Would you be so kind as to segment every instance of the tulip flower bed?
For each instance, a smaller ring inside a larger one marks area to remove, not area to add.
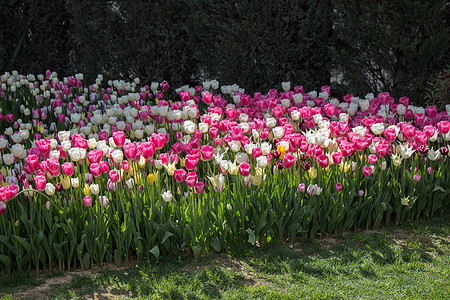
[[[110,81],[103,87],[101,74],[93,85],[83,86],[81,74],[59,80],[57,74],[47,71],[45,75],[23,75],[5,73],[1,78],[0,150],[2,155],[0,198],[0,264],[3,270],[54,268],[69,269],[79,266],[85,268],[108,261],[119,264],[133,255],[141,259],[158,259],[162,256],[197,255],[203,251],[220,251],[229,244],[259,243],[338,232],[442,214],[448,209],[450,188],[449,147],[450,106],[446,112],[437,112],[436,107],[421,108],[410,105],[407,97],[395,100],[386,92],[361,98],[348,95],[341,99],[331,98],[329,86],[307,93],[298,85],[292,91],[289,83],[283,83],[281,91],[274,89],[265,94],[248,95],[236,85],[219,87],[218,81],[209,81],[193,88],[186,86],[176,90],[175,98],[170,99],[168,82],[141,85],[138,78],[134,82]]]

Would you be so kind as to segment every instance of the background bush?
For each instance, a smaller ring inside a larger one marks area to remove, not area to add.
[[[308,91],[330,82],[330,78],[339,80],[332,85],[338,96],[348,93],[362,95],[367,92],[388,91],[395,97],[407,95],[416,103],[424,102],[426,84],[444,70],[449,60],[450,32],[448,21],[450,7],[446,1],[355,1],[333,0],[310,1],[306,0],[256,1],[193,0],[141,1],[120,0],[114,1],[2,0],[0,15],[0,68],[2,72],[16,69],[23,73],[42,73],[48,68],[63,77],[79,72],[84,73],[86,82],[92,82],[100,72],[108,79],[129,79],[137,77],[146,82],[166,80],[175,87],[185,84],[194,84],[206,79],[217,79],[224,84],[237,83],[248,92],[265,91],[287,80],[304,85]]]

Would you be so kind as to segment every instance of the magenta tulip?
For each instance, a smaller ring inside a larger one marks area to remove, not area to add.
[[[101,171],[98,163],[94,163],[90,165],[90,171],[92,175],[96,178],[100,176],[101,176],[102,172]]]
[[[195,185],[194,190],[195,188],[195,192],[198,194],[202,194],[203,193],[205,188],[205,184],[202,182],[196,182]]]
[[[306,188],[305,184],[304,183],[300,183],[298,186],[298,190],[301,192],[304,192]]]
[[[377,161],[378,157],[376,155],[372,154],[371,153],[368,157],[368,163],[372,165],[374,165]]]
[[[365,177],[369,177],[371,175],[372,171],[371,167],[367,166],[364,166],[363,169],[363,174]]]
[[[91,206],[92,202],[92,198],[90,196],[86,196],[83,198],[83,202],[85,206]]]
[[[136,143],[127,143],[123,145],[123,150],[125,155],[128,160],[134,160],[137,154],[137,150],[138,150]]]
[[[71,176],[73,175],[74,171],[74,167],[72,162],[66,162],[62,164],[61,167],[65,175],[70,177]]]
[[[112,182],[115,183],[119,181],[120,175],[118,171],[114,169],[109,171],[109,177]]]
[[[197,175],[195,171],[189,172],[186,176],[185,180],[188,186],[192,188],[193,187],[194,187],[197,182]]]
[[[39,191],[43,191],[45,188],[47,182],[46,179],[45,175],[37,175],[39,176],[35,176],[34,180],[35,184],[35,189]]]
[[[198,164],[199,158],[194,155],[187,155],[185,158],[185,166],[187,170],[193,170],[196,166]]]
[[[289,154],[284,155],[282,163],[284,168],[288,169],[289,168],[294,164],[296,159],[295,158],[292,154],[288,153]],[[328,162],[328,159],[327,160]]]
[[[241,162],[238,169],[239,169],[240,176],[241,175],[245,177],[249,175],[250,173],[250,167],[251,167],[249,163],[243,162]]]
[[[183,169],[178,169],[174,171],[174,177],[177,182],[180,183],[184,181],[186,177],[187,172]]]
[[[214,148],[212,146],[208,145],[202,145],[200,149],[201,155],[201,159],[204,161],[208,161],[212,159],[214,154]]]
[[[450,129],[450,122],[448,121],[440,121],[437,125],[438,128],[440,133],[444,135],[448,133]]]
[[[99,163],[101,160],[103,155],[103,151],[101,150],[94,149],[94,150],[89,151],[87,157],[90,164],[97,163]]]
[[[122,131],[117,131],[112,134],[112,135],[114,143],[117,147],[122,147],[124,145],[125,141],[125,133]]]

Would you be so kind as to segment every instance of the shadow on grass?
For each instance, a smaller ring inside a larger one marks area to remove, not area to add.
[[[435,224],[431,221],[414,223],[372,231],[359,231],[338,236],[327,236],[319,239],[288,244],[277,243],[264,245],[260,248],[249,245],[233,246],[228,249],[229,254],[211,254],[195,259],[188,257],[177,259],[166,259],[156,263],[145,262],[128,268],[103,270],[90,274],[73,274],[67,283],[53,286],[45,294],[50,298],[95,298],[102,299],[124,297],[152,297],[162,299],[218,299],[224,297],[224,293],[232,291],[244,295],[253,287],[252,291],[261,291],[262,295],[276,291],[277,286],[284,290],[288,282],[307,285],[330,280],[350,281],[359,279],[368,280],[384,280],[385,276],[407,273],[411,270],[422,270],[424,265],[436,263],[435,257],[449,253],[449,238],[450,224],[446,220],[438,219]],[[61,272],[47,275],[39,279],[32,272],[0,277],[0,284],[3,288],[3,292],[12,293],[18,288],[28,288],[42,284],[44,279],[51,280],[55,276],[65,276]]]

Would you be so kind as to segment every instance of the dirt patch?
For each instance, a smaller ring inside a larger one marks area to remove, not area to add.
[[[47,298],[46,294],[53,286],[62,285],[69,283],[72,279],[74,275],[73,273],[77,273],[78,275],[82,275],[81,272],[68,272],[62,276],[58,277],[49,278],[42,284],[38,286],[14,293],[14,298],[24,298],[41,299],[45,299]]]
[[[124,270],[136,264],[130,261],[126,266],[117,267],[115,264],[105,264],[101,267],[97,266],[92,269],[88,270],[78,270],[69,272],[65,272],[60,276],[56,276],[46,279],[44,283],[38,286],[33,287],[28,289],[15,292],[13,295],[16,298],[45,299],[49,298],[47,295],[54,287],[69,284],[75,276],[94,276],[102,273],[107,270]],[[128,297],[132,295],[124,294],[118,295],[111,293],[110,289],[97,290],[94,294],[85,296],[88,299],[110,299]],[[43,272],[42,275],[46,275]]]

